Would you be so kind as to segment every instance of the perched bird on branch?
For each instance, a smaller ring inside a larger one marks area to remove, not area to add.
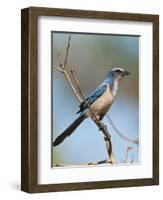
[[[53,143],[53,146],[56,146],[63,142],[66,137],[71,135],[75,130],[84,120],[85,119],[89,117],[92,117],[90,110],[88,107],[89,104],[92,112],[96,115],[99,120],[102,120],[106,113],[107,113],[115,98],[118,90],[118,85],[121,78],[125,76],[130,74],[129,72],[124,70],[123,68],[117,67],[115,68],[114,68],[107,74],[106,78],[96,89],[86,100],[88,102],[82,102],[79,107],[80,108],[77,114],[80,114],[78,118],[61,134],[57,137]]]

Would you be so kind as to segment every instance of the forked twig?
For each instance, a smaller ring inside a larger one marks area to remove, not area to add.
[[[60,67],[59,67],[55,65],[54,68],[58,70],[64,74],[70,86],[70,87],[74,93],[76,97],[80,103],[83,101],[76,91],[76,90],[71,80],[68,72],[65,68],[65,67],[62,63],[60,54],[58,54],[58,58],[59,64]]]
[[[61,72],[63,73],[65,71],[59,67],[55,65],[54,64],[54,68],[55,68]]]

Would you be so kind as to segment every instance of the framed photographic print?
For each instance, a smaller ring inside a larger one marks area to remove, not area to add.
[[[74,190],[153,185],[159,185],[159,19],[159,15],[90,11],[31,7],[22,9],[21,16],[22,36],[21,40],[22,44],[22,70],[21,74],[22,85],[21,92],[22,96],[21,151],[21,190],[31,193]]]

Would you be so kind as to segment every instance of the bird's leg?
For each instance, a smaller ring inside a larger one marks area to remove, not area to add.
[[[99,131],[104,131],[106,133],[104,139],[106,141],[110,140],[111,137],[109,133],[106,125],[101,121],[100,120],[99,128],[100,126]]]
[[[100,122],[100,126],[99,130],[102,131],[103,129],[107,129],[107,127],[101,120]]]

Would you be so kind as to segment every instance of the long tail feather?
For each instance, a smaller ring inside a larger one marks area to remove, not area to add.
[[[84,114],[80,116],[65,130],[61,135],[59,135],[53,143],[53,146],[56,146],[63,142],[66,137],[71,135],[74,131],[81,123],[86,117]]]

